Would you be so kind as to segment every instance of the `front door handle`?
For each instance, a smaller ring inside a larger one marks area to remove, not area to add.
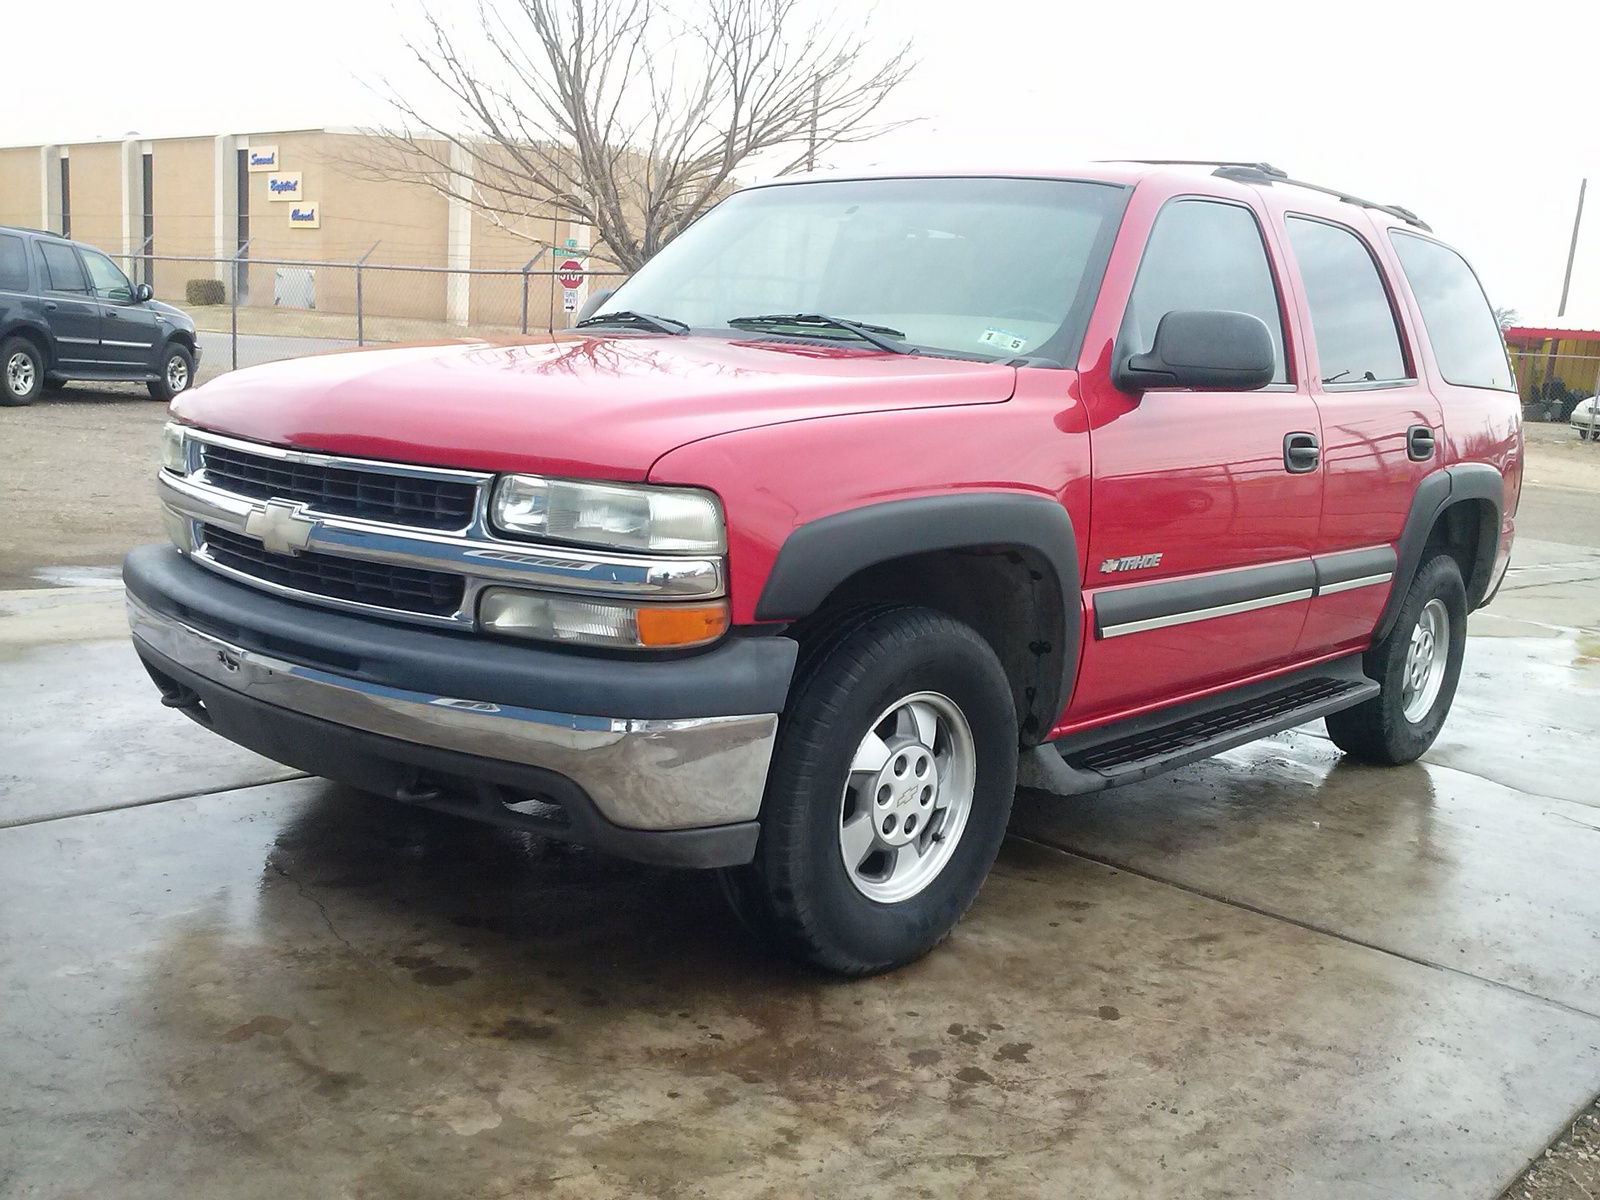
[[[46,301],[43,306],[48,311],[54,311],[58,309],[58,304],[53,301]]]
[[[1288,433],[1283,440],[1283,452],[1285,468],[1289,473],[1296,474],[1308,473],[1316,469],[1320,460],[1319,440],[1315,434],[1304,431]]]
[[[1431,427],[1424,425],[1412,425],[1407,432],[1407,447],[1408,457],[1413,461],[1425,461],[1433,456],[1435,449],[1435,437]]]

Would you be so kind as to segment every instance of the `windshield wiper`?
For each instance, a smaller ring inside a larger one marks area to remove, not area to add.
[[[672,318],[629,310],[620,310],[596,315],[577,322],[574,328],[582,328],[606,325],[625,325],[640,326],[665,334],[679,335],[688,333],[691,327],[686,323]]]
[[[795,328],[803,331],[828,328],[842,330],[883,350],[897,354],[918,354],[915,348],[889,339],[904,339],[904,332],[884,326],[861,323],[827,315],[797,313],[793,314],[772,314],[731,318],[726,323],[731,327],[739,329],[757,329],[779,327]]]

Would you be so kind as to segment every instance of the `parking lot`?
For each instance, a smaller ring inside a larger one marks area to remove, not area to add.
[[[998,868],[964,923],[932,957],[892,975],[848,984],[805,975],[752,942],[726,912],[712,876],[652,870],[363,796],[252,757],[162,707],[126,641],[113,567],[123,547],[160,537],[149,482],[163,410],[130,389],[83,388],[0,419],[0,966],[0,1195],[41,1196],[1184,1196],[1494,1197],[1513,1185],[1600,1092],[1600,788],[1600,450],[1534,426],[1515,563],[1495,604],[1476,615],[1454,714],[1424,762],[1390,772],[1347,764],[1313,725],[1140,785],[1090,797],[1057,798],[1031,763]],[[1528,1180],[1539,1196],[1594,1196],[1578,1147],[1563,1175]]]

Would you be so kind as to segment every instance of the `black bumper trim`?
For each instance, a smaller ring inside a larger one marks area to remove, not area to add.
[[[798,650],[796,641],[782,636],[730,638],[707,652],[675,657],[608,657],[512,643],[492,638],[432,631],[342,613],[274,597],[216,575],[186,560],[173,546],[155,545],[134,549],[124,561],[123,577],[129,592],[153,610],[252,650],[389,687],[574,714],[635,720],[668,720],[783,712]]]

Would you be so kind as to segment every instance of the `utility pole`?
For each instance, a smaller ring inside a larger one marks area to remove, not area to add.
[[[1585,177],[1580,183],[1580,189],[1574,222],[1557,318],[1564,317],[1567,305],[1583,209],[1587,181]]]
[[[818,133],[821,82],[819,77],[814,80],[812,92],[808,145],[806,164],[808,172],[815,170],[815,158]]]

